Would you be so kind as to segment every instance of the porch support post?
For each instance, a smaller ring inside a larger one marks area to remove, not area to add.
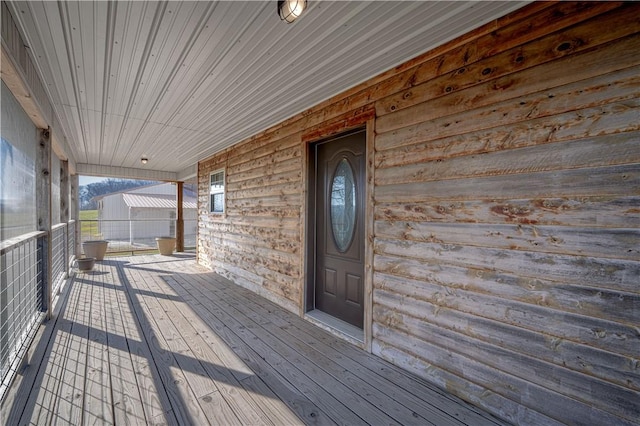
[[[177,197],[176,210],[176,252],[184,252],[184,230],[183,207],[183,182],[178,181],[176,184]]]
[[[69,221],[70,213],[70,183],[69,176],[68,161],[61,161],[60,164],[60,223],[66,223]]]
[[[70,182],[69,213],[70,215],[69,219],[75,221],[75,225],[73,230],[74,234],[74,242],[75,240],[74,252],[70,255],[77,257],[80,252],[80,233],[79,210],[79,175],[75,174],[76,175],[71,175],[69,180]]]
[[[50,131],[47,129],[39,129],[39,136],[36,159],[36,202],[37,222],[38,230],[47,232],[45,236],[39,240],[39,246],[42,258],[40,260],[39,267],[42,289],[42,309],[47,311],[47,319],[51,319],[52,305],[52,293],[51,268],[52,260],[51,237],[51,212],[52,208],[51,199],[51,146]]]
[[[79,175],[75,174],[76,175],[70,175],[69,180],[69,220],[78,220],[79,208],[79,196],[78,198],[79,190]]]
[[[60,165],[60,223],[66,224],[65,229],[65,238],[63,264],[65,267],[65,278],[68,278],[69,264],[71,255],[68,249],[69,233],[73,231],[69,229],[70,196],[69,175],[68,161],[61,160]]]

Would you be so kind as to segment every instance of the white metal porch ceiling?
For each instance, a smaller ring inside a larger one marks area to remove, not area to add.
[[[9,7],[30,49],[72,151],[68,155],[77,163],[179,172],[193,167],[198,161],[403,62],[522,6],[524,2],[462,1],[444,2],[422,1],[327,2],[310,0],[307,12],[292,25],[279,21],[274,1],[186,2],[94,1],[10,1]],[[140,157],[149,157],[149,163],[143,166]]]

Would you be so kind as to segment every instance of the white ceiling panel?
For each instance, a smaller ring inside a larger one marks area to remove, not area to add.
[[[399,64],[522,6],[526,2],[458,1],[446,2],[424,1],[375,1],[367,2],[310,0],[308,10],[293,24],[282,23],[276,13],[276,1],[177,2],[141,1],[20,1],[8,3],[47,89],[76,162],[115,167],[140,168],[176,172],[191,168],[198,161]],[[149,157],[148,165],[141,166],[140,156]]]

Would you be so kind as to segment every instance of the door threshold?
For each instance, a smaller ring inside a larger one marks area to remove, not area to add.
[[[334,317],[322,311],[316,309],[306,313],[304,318],[319,327],[331,333],[360,347],[364,347],[364,331],[357,327],[344,321]]]

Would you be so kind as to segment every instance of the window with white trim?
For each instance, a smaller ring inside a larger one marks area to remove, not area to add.
[[[215,213],[224,213],[224,204],[225,199],[224,195],[225,185],[225,170],[218,170],[210,173],[210,212]]]

